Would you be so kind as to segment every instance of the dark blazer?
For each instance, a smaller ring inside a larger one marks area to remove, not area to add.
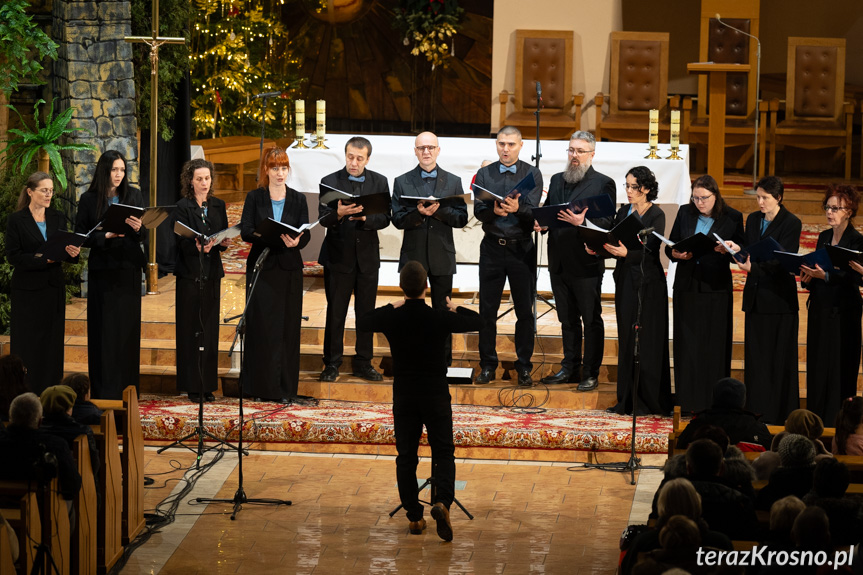
[[[786,271],[776,260],[758,264],[753,262],[743,292],[743,311],[775,314],[780,313],[796,313],[799,308],[795,277]],[[761,236],[760,228],[765,215],[759,211],[753,212],[747,217],[745,232],[745,245],[751,245],[767,237],[773,237],[782,247],[784,251],[796,253],[798,251],[802,225],[801,221],[784,207],[780,205],[780,211]]]
[[[452,205],[441,205],[430,219],[424,216],[418,211],[415,199],[402,201],[402,195],[415,196],[428,196],[428,189],[421,176],[422,168],[418,167],[396,178],[394,183],[392,202],[392,222],[395,227],[404,231],[403,241],[400,254],[399,270],[409,261],[419,261],[431,275],[453,275],[456,271],[455,248],[452,229],[464,227],[468,220],[466,204],[462,201]],[[437,176],[432,196],[439,198],[464,194],[460,178],[436,166]]]
[[[532,172],[535,180],[535,189],[519,198],[519,211],[505,216],[497,216],[494,212],[494,201],[474,201],[474,216],[483,223],[483,230],[486,235],[499,238],[529,238],[533,230],[534,221],[531,208],[539,206],[543,188],[542,174],[537,168],[520,160],[515,163],[517,173],[500,173],[500,161],[495,162],[478,171],[475,180],[476,184],[498,195],[503,195],[509,192],[518,182]]]
[[[177,201],[174,214],[177,221],[204,235],[211,235],[223,230],[228,227],[225,201],[212,196],[206,200],[208,205],[206,223],[202,217],[202,210],[194,199],[184,197]],[[176,277],[187,279],[197,279],[199,275],[201,255],[194,239],[189,239],[176,235],[176,263],[174,273]],[[203,254],[205,265],[206,274],[209,279],[215,279],[224,277],[224,272],[221,261],[220,253],[228,248],[217,244],[211,248],[210,252]]]
[[[566,227],[549,229],[548,249],[549,271],[554,274],[567,273],[579,277],[595,277],[601,274],[604,268],[603,259],[587,253],[577,227],[568,225]],[[570,184],[565,181],[561,172],[552,177],[545,205],[557,205],[567,203],[575,199],[581,199],[606,194],[611,198],[612,204],[616,204],[615,182],[607,176],[595,171],[591,165],[581,181],[575,184]],[[597,226],[608,229],[613,221],[613,215],[606,218],[591,218],[588,210],[588,219]]]
[[[835,308],[849,312],[854,309],[859,309],[861,302],[860,286],[861,276],[853,271],[840,270],[838,268],[831,272],[827,272],[826,279],[822,280],[817,279],[808,284],[801,281],[802,287],[810,291],[807,306],[811,311]],[[863,237],[850,222],[838,243],[839,247],[860,251],[863,250]],[[832,228],[820,232],[815,249],[821,249],[832,242],[833,232]]]
[[[666,281],[659,255],[662,243],[655,235],[651,234],[647,238],[645,246],[645,263],[643,276],[641,271],[642,250],[628,250],[626,258],[617,258],[617,263],[613,275],[616,283],[622,282],[622,274],[627,273],[631,275],[635,289],[638,289],[641,284],[642,277],[648,278],[649,281]],[[643,228],[653,227],[658,233],[663,234],[665,227],[665,213],[658,205],[654,204],[640,217]],[[630,204],[625,204],[619,210],[615,218],[615,225],[628,216]]]
[[[144,268],[147,262],[146,257],[140,245],[146,231],[142,226],[138,233],[129,232],[122,237],[106,239],[105,232],[95,229],[83,246],[91,248],[88,260],[88,269],[93,270],[109,270],[139,268]],[[106,202],[102,213],[97,213],[97,192],[88,190],[80,198],[76,217],[75,232],[85,234],[95,227],[107,210],[109,204]],[[121,199],[120,203],[141,207],[145,206],[141,192],[136,188],[129,187],[127,197]]]
[[[666,246],[665,251],[667,256],[678,264],[675,272],[674,289],[697,292],[730,292],[732,288],[732,279],[730,265],[734,259],[728,254],[723,254],[713,251],[689,260],[678,260],[672,257],[672,247]],[[713,223],[707,234],[711,237],[714,233],[741,246],[744,241],[742,213],[726,205],[724,213]],[[680,207],[668,239],[677,242],[694,235],[699,215],[697,209],[691,204]]]
[[[371,273],[380,268],[380,253],[378,231],[389,226],[390,213],[369,215],[365,221],[356,221],[346,217],[339,220],[336,208],[321,203],[319,210],[321,225],[328,229],[320,253],[319,264],[341,273],[352,273],[357,266],[362,273]],[[366,169],[363,174],[366,178],[359,191],[360,196],[384,192],[389,193],[389,185],[385,176]],[[321,179],[322,183],[349,193],[353,193],[353,187],[346,169],[342,169]]]
[[[11,283],[12,289],[29,290],[38,290],[50,285],[55,287],[65,285],[61,262],[48,263],[44,258],[35,258],[36,253],[45,241],[28,207],[12,213],[8,215],[5,240],[6,256],[10,264],[14,267]],[[49,238],[60,229],[61,214],[52,208],[45,208],[46,234]]]
[[[297,246],[289,249],[280,238],[272,243],[254,235],[254,231],[259,223],[274,216],[268,188],[258,188],[247,193],[241,218],[241,235],[243,240],[252,244],[247,261],[247,274],[252,271],[259,256],[265,248],[270,248],[270,252],[261,269],[270,269],[277,265],[284,270],[295,270],[304,268],[300,250],[310,242],[310,232],[303,233]],[[286,186],[285,203],[280,221],[297,228],[309,221],[307,202],[303,194]]]

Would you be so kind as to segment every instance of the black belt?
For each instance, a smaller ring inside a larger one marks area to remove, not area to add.
[[[510,238],[491,236],[490,235],[485,237],[494,243],[503,246],[525,242],[532,242],[532,237],[514,238]]]

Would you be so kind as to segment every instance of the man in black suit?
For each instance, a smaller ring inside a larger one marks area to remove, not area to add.
[[[320,381],[331,382],[337,379],[343,355],[344,345],[343,341],[345,322],[351,295],[355,298],[354,308],[357,319],[374,308],[380,267],[379,240],[377,231],[388,226],[390,218],[389,213],[362,215],[362,206],[343,203],[340,199],[337,204],[319,206],[321,225],[327,229],[319,260],[324,269],[325,291],[327,302],[323,357],[325,367],[320,376]],[[353,137],[345,145],[346,167],[321,179],[322,183],[345,192],[363,196],[381,193],[390,194],[386,176],[365,169],[372,151],[371,143],[365,138]],[[356,353],[352,360],[353,375],[372,381],[382,381],[382,376],[371,364],[373,353],[373,333],[356,330]]]
[[[497,133],[496,146],[499,160],[479,170],[474,184],[504,198],[529,172],[534,175],[535,187],[528,192],[500,201],[474,201],[474,215],[482,223],[485,234],[480,247],[479,275],[480,291],[480,313],[485,323],[479,334],[480,372],[475,380],[475,384],[486,384],[494,380],[498,361],[496,350],[496,322],[504,285],[508,278],[517,320],[515,329],[516,367],[519,386],[530,387],[534,341],[533,303],[535,282],[536,250],[531,234],[534,226],[532,208],[539,205],[542,192],[542,176],[538,168],[517,159],[523,143],[520,131],[513,126],[505,126]]]
[[[414,150],[419,163],[417,167],[395,179],[392,202],[392,222],[395,227],[404,231],[399,263],[399,272],[408,261],[418,261],[427,272],[431,291],[432,308],[447,309],[446,299],[451,296],[453,276],[456,272],[455,248],[452,229],[464,227],[468,221],[467,206],[461,198],[447,203],[411,200],[401,198],[405,196],[444,198],[464,194],[460,178],[444,170],[437,165],[437,158],[441,150],[436,135],[430,132],[423,132],[416,137]],[[451,338],[447,338],[447,363],[451,365]]]
[[[605,260],[587,253],[577,227],[591,214],[583,212],[577,214],[570,210],[564,210],[559,217],[571,225],[549,230],[548,252],[550,277],[558,317],[561,324],[564,357],[559,371],[542,379],[545,384],[579,383],[578,390],[585,391],[595,390],[604,350],[604,325],[601,315],[601,286]],[[616,189],[612,179],[594,170],[592,163],[596,143],[593,134],[580,130],[572,135],[567,152],[569,161],[566,171],[553,175],[545,205],[557,205],[580,199],[606,194],[616,204]],[[591,222],[608,230],[613,220],[613,215],[600,219],[590,218]],[[582,333],[584,337],[584,354],[582,359]]]
[[[421,534],[426,525],[423,515],[423,506],[419,503],[416,473],[418,462],[417,452],[424,424],[428,434],[428,443],[431,449],[434,481],[432,516],[436,521],[437,533],[444,541],[451,541],[453,536],[449,510],[454,498],[455,467],[451,399],[446,379],[445,342],[451,334],[480,330],[484,322],[477,313],[463,307],[456,307],[446,298],[447,310],[432,308],[425,303],[426,273],[421,263],[410,261],[405,264],[400,273],[400,285],[405,295],[405,299],[371,311],[357,321],[358,329],[383,332],[389,341],[394,368],[393,399],[393,413],[397,453],[396,466],[399,495],[410,522],[409,529],[412,534]]]

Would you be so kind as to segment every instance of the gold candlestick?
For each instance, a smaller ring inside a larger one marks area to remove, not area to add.
[[[656,152],[658,147],[658,132],[659,126],[658,109],[653,109],[649,111],[649,154],[644,159],[660,159]]]
[[[295,128],[296,142],[293,148],[307,149],[309,147],[304,143],[305,135],[305,104],[304,100],[295,100]]]
[[[317,100],[316,105],[316,137],[317,143],[314,147],[314,149],[329,149],[324,143],[325,139],[325,100]]]
[[[680,135],[680,110],[671,110],[670,131],[670,147],[671,155],[666,158],[672,160],[682,160],[683,158],[679,155]]]

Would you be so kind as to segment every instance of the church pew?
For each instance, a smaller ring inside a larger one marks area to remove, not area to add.
[[[94,400],[93,403],[103,410],[112,410],[115,415],[116,425],[122,437],[121,466],[123,482],[122,529],[121,536],[123,544],[127,544],[136,537],[145,526],[144,509],[144,443],[136,387],[128,386],[123,393],[123,400]]]
[[[72,451],[77,464],[77,468],[82,480],[81,488],[76,497],[74,503],[76,514],[76,527],[73,531],[71,544],[72,574],[87,575],[97,572],[97,540],[98,528],[97,497],[95,480],[92,469],[90,451],[86,434],[76,438]]]
[[[0,508],[0,512],[16,532],[19,544],[19,561],[22,567],[19,572],[29,574],[32,569],[36,554],[35,546],[41,542],[41,526],[36,491],[30,491],[17,500],[19,504],[13,508]]]
[[[36,540],[43,541],[41,536],[42,516],[50,521],[48,528],[51,534],[48,546],[52,557],[44,556],[39,563],[45,573],[55,573],[51,562],[52,558],[60,575],[71,575],[70,525],[67,505],[59,492],[58,478],[52,479],[44,493],[41,507],[34,504],[38,499],[35,483],[31,481],[0,481],[0,496],[27,499],[26,521],[29,525],[25,526],[23,533],[25,544],[21,542],[23,536],[19,532],[19,544],[26,557],[25,561],[32,565],[35,561],[35,551],[29,556],[29,550],[25,551],[25,546],[29,548],[32,542],[27,538],[38,530],[40,537]],[[38,525],[34,525],[33,508],[40,508],[44,511],[41,517],[37,511]],[[35,500],[30,498],[31,495],[35,496]]]
[[[92,426],[101,459],[98,481],[103,505],[98,511],[97,526],[97,573],[104,574],[122,557],[123,549],[121,543],[121,528],[123,497],[121,466],[118,441],[113,410],[108,410],[103,412],[100,424]]]
[[[9,541],[8,532],[10,528],[4,523],[0,522],[0,573],[11,574],[15,573],[15,568],[13,558],[13,551]]]

